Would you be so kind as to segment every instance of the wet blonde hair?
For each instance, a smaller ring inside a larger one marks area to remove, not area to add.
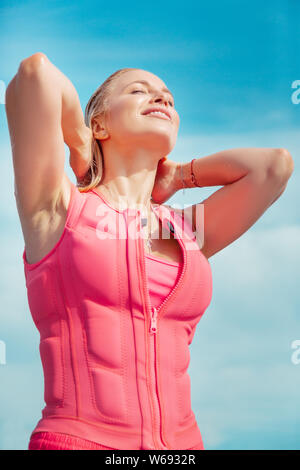
[[[118,70],[108,77],[95,91],[90,98],[85,109],[85,115],[84,117],[86,126],[92,130],[92,121],[94,117],[106,118],[109,107],[108,104],[108,100],[114,83],[119,76],[129,71],[140,70],[136,68],[124,68]],[[80,192],[85,192],[98,186],[103,178],[104,172],[104,160],[102,148],[100,140],[93,137],[92,142],[92,160],[90,168],[83,179],[77,182],[77,187]]]

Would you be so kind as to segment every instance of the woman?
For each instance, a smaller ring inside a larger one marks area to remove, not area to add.
[[[209,258],[242,235],[282,193],[293,170],[293,160],[286,149],[254,148],[228,150],[180,164],[165,158],[175,146],[179,123],[173,95],[156,75],[141,69],[127,68],[115,72],[97,89],[88,102],[84,119],[77,94],[71,82],[40,52],[22,61],[6,92],[6,109],[11,141],[15,178],[15,196],[25,242],[23,257],[29,306],[34,321],[41,335],[40,351],[45,377],[45,406],[40,420],[31,435],[28,449],[204,449],[202,437],[191,407],[188,347],[193,338],[197,324],[211,301],[212,282]],[[224,185],[203,202],[182,211],[163,204],[180,188]],[[64,173],[64,142],[70,148],[70,164],[77,178],[76,187]],[[205,224],[199,215],[204,206]]]

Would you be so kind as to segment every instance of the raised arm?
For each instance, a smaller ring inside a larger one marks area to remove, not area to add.
[[[89,129],[85,126],[84,119],[77,92],[69,79],[52,64],[45,54],[38,52],[22,61],[16,74],[8,85],[6,91],[6,112],[11,141],[15,182],[15,195],[19,214],[30,217],[45,209],[52,210],[61,194],[63,184],[67,184],[69,180],[64,171],[64,163],[65,159],[64,142],[73,150],[80,149],[85,145],[89,134]],[[81,161],[79,171],[84,172],[87,166],[86,162]]]
[[[246,232],[279,197],[285,189],[294,167],[293,160],[289,152],[282,148],[238,148],[219,152],[195,160],[193,167],[197,185],[201,187],[223,185],[223,187],[201,202],[204,206],[204,227],[198,226],[195,217],[197,204],[192,205],[193,211],[186,210],[187,214],[193,212],[193,230],[197,233],[201,231],[201,238],[204,238],[201,251],[208,258],[230,244]],[[185,163],[182,167],[185,184],[189,187],[195,187],[191,180],[191,163]],[[178,164],[177,177],[177,186],[181,188],[180,166]]]

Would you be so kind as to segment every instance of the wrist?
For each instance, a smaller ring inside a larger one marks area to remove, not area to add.
[[[183,189],[187,187],[187,185],[185,181],[185,176],[184,178],[185,172],[184,174],[183,168],[185,164],[179,163],[176,164],[175,176],[174,181],[175,179],[175,187],[177,191]]]
[[[196,175],[195,177],[194,170],[194,163],[195,163],[192,159],[192,161],[185,163],[178,163],[176,167],[176,183],[177,189],[200,187],[197,182]]]

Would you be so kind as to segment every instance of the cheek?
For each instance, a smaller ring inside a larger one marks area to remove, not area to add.
[[[179,116],[176,116],[176,118],[174,118],[174,126],[176,130],[176,132],[178,132],[180,123],[180,119]]]
[[[180,118],[177,112],[175,114],[175,118],[174,118],[177,125],[179,126],[180,122]]]
[[[132,119],[135,119],[139,108],[139,104],[136,99],[135,101],[131,100],[123,100],[116,103],[112,104],[109,111],[109,121],[111,128],[115,129],[120,128],[126,128],[131,123]]]

